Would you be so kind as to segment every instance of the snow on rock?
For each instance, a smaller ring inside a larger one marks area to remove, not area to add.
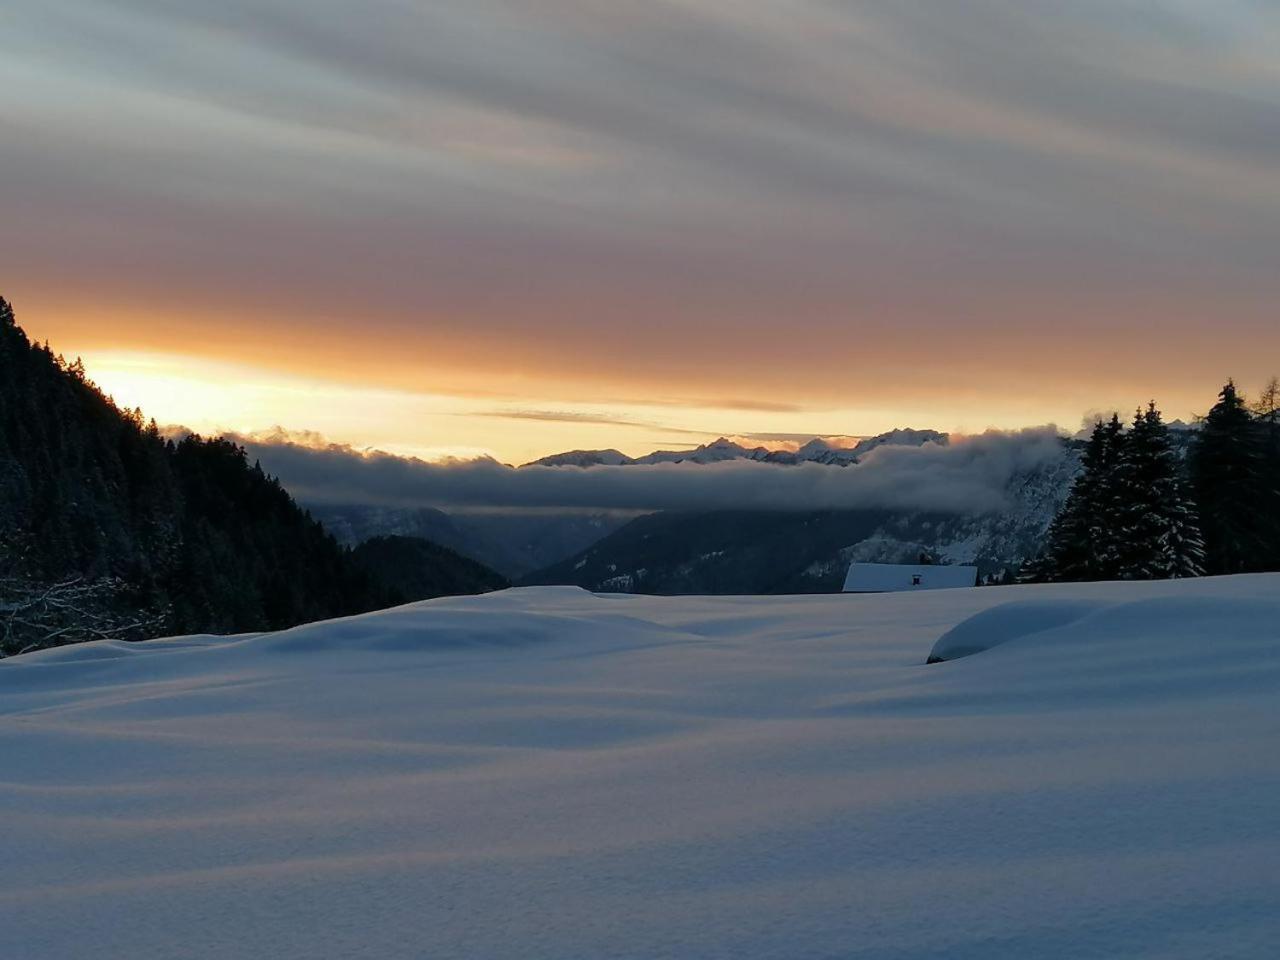
[[[602,465],[613,466],[632,464],[634,460],[617,450],[611,448],[603,450],[574,450],[543,457],[523,465],[524,467],[539,466],[571,466],[583,468]]]
[[[885,433],[862,440],[851,451],[856,458],[882,446],[921,446],[927,443],[945,445],[949,443],[949,435],[932,430],[918,430],[910,428],[897,428]]]
[[[746,447],[725,437],[686,450],[658,450],[637,458],[628,457],[616,449],[598,450],[573,450],[540,458],[522,466],[579,467],[649,465],[664,463],[712,464],[732,460],[750,460],[792,465],[807,462],[839,466],[847,466],[857,462],[861,456],[881,446],[921,446],[927,443],[946,445],[949,441],[948,435],[937,431],[899,428],[877,436],[865,438],[852,447],[833,446],[824,438],[814,437],[795,451],[770,450],[764,446]]]
[[[49,958],[411,957],[1000,958],[1271,956],[1280,937],[1280,750],[1280,575],[1190,581],[1009,587],[908,594],[725,598],[597,596],[572,588],[537,588],[433,601],[273,634],[82,645],[0,661],[0,858],[8,881],[0,906],[0,957]],[[953,649],[986,647],[981,654],[925,667],[929,647],[950,634]]]

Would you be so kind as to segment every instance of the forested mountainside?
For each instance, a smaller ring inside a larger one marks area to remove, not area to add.
[[[190,435],[176,442],[166,439],[136,411],[122,411],[87,378],[79,361],[68,364],[47,346],[29,342],[8,303],[0,298],[0,656],[38,647],[98,638],[137,639],[175,633],[256,631],[360,612],[418,597],[408,596],[354,559],[236,444]]]
[[[439,544],[418,537],[402,536],[379,536],[367,540],[352,550],[352,557],[357,565],[377,581],[406,599],[482,593],[510,586],[506,578],[480,563]]]
[[[429,540],[479,562],[506,577],[515,579],[574,555],[627,522],[632,517],[601,511],[524,512],[516,510],[491,510],[480,513],[450,513],[431,507],[404,508],[356,504],[307,504],[308,508],[341,543],[354,547],[375,537],[409,536]]]
[[[983,576],[1000,579],[1037,551],[1044,527],[1009,529],[1003,537],[996,528],[1001,518],[973,518],[931,513],[904,514],[886,510],[828,511],[740,511],[668,512],[643,515],[576,556],[525,577],[521,584],[573,584],[593,591],[676,595],[693,594],[747,595],[828,592],[840,590],[849,563],[855,560],[890,563],[915,562],[923,555],[931,562],[976,562]]]
[[[601,592],[661,594],[754,594],[825,592],[836,588],[831,570],[815,576],[805,575],[821,558],[835,557],[841,548],[872,536],[892,516],[886,511],[733,511],[663,512],[639,517],[580,554],[524,578],[524,585],[570,584]]]

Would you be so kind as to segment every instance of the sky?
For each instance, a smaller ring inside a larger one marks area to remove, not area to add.
[[[606,0],[364,0],[8,0],[0,10],[0,289],[30,334],[84,359],[91,375],[122,403],[195,429],[314,431],[336,442],[426,457],[487,454],[512,463],[570,448],[615,447],[632,454],[730,436],[869,435],[897,426],[972,432],[1055,422],[1074,430],[1088,410],[1130,409],[1154,396],[1171,418],[1203,413],[1228,375],[1252,390],[1280,367],[1280,4],[1258,0],[899,0]]]

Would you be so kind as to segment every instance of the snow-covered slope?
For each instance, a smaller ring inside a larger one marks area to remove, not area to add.
[[[1280,575],[1199,581],[967,589],[913,595],[710,598],[601,597],[570,588],[542,588],[438,601],[266,635],[83,645],[0,662],[0,858],[7,884],[0,902],[0,957],[103,957],[864,958],[1271,957],[1280,938]],[[967,635],[1004,641],[960,660],[923,665],[942,634],[993,608]]]

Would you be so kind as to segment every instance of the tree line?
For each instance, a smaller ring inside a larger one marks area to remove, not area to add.
[[[1023,581],[1087,581],[1129,579],[1161,579],[1280,570],[1280,384],[1274,378],[1251,405],[1229,380],[1187,445],[1176,445],[1154,402],[1137,412],[1127,430],[1116,415],[1096,423],[1082,453],[1082,467],[1062,507],[1050,524],[1042,554],[1026,566]]]
[[[32,343],[17,324],[10,304],[0,297],[0,656],[52,645],[96,639],[132,640],[184,633],[232,633],[284,628],[303,622],[352,614],[434,595],[430,588],[473,593],[506,585],[500,576],[456,555],[427,557],[443,572],[433,580],[391,581],[373,565],[340,545],[235,443],[220,438],[166,437],[138,411],[122,411],[90,381],[79,361],[69,363],[45,345]]]

